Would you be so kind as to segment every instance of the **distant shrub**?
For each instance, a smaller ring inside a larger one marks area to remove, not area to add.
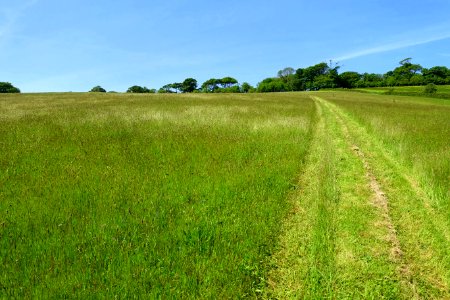
[[[242,83],[242,84],[240,89],[242,93],[247,93],[251,92],[255,90],[255,88],[248,83],[246,82]]]
[[[106,90],[100,86],[96,86],[94,87],[89,91],[92,92],[97,92],[106,93]]]
[[[151,90],[146,87],[143,87],[135,85],[131,87],[125,92],[130,93],[154,93],[155,91],[156,90]]]
[[[435,94],[437,92],[437,88],[435,84],[431,83],[430,83],[426,85],[424,89],[424,93],[429,94]]]
[[[0,93],[20,93],[20,90],[12,85],[11,83],[7,82],[0,82]]]

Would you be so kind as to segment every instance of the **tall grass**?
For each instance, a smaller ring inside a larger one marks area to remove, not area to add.
[[[290,206],[284,199],[301,167],[309,146],[314,106],[309,98],[291,95],[184,95],[22,94],[24,95],[0,95],[0,297],[130,297],[139,295],[168,298],[234,298],[255,294],[265,278],[264,260],[271,253],[280,223]]]

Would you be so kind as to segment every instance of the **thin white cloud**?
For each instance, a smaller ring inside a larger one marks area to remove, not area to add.
[[[450,33],[443,33],[445,34],[438,35],[431,37],[419,39],[411,40],[412,39],[387,44],[366,49],[349,53],[332,59],[334,61],[342,61],[364,56],[385,52],[406,48],[414,46],[421,45],[443,40],[450,38]]]

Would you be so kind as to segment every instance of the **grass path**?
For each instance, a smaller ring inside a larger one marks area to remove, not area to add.
[[[389,201],[389,213],[392,224],[395,228],[401,248],[401,257],[400,264],[397,269],[402,278],[402,282],[406,284],[413,293],[414,298],[450,298],[450,245],[448,224],[443,216],[434,210],[425,192],[416,184],[417,180],[404,168],[392,158],[379,142],[367,133],[365,129],[347,115],[339,107],[321,99],[315,99],[328,107],[349,133],[349,139],[361,148],[366,154],[364,159],[373,177],[377,178],[386,193],[384,195]]]
[[[355,121],[336,105],[318,97],[312,97],[315,102],[318,119],[307,167],[299,182],[300,190],[290,196],[294,209],[285,223],[278,252],[272,257],[273,269],[269,277],[268,298],[345,299],[406,299],[449,298],[450,264],[448,227],[444,218],[432,209],[426,196],[413,177],[392,159],[379,143],[365,131],[364,127]]]

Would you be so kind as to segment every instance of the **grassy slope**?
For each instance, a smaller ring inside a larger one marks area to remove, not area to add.
[[[396,95],[415,96],[426,97],[441,98],[450,99],[450,85],[436,85],[437,90],[436,93],[429,95],[424,94],[425,86],[412,86],[390,87],[368,88],[358,88],[352,90],[354,91],[375,94],[389,94]]]
[[[345,110],[335,109],[335,114],[342,116],[352,130],[354,140],[369,154],[367,158],[375,175],[379,180],[389,200],[389,213],[398,236],[402,253],[401,259],[402,281],[407,282],[414,295],[423,298],[445,298],[450,296],[450,250],[448,246],[450,242],[450,212],[449,201],[450,149],[448,145],[450,107],[446,101],[440,100],[400,97],[391,98],[386,96],[356,97],[352,95],[332,94],[322,94],[326,98]]]
[[[448,246],[450,242],[450,230],[448,212],[437,207],[432,196],[426,193],[427,183],[419,183],[417,175],[390,152],[388,147],[380,143],[380,136],[368,132],[366,127],[352,118],[337,107],[333,108],[334,113],[344,119],[352,134],[352,139],[368,154],[366,159],[370,166],[371,171],[380,183],[387,199],[387,210],[392,227],[398,241],[397,252],[398,273],[403,284],[403,291],[402,296],[408,297],[408,290],[413,298],[446,298],[450,296],[450,254]],[[399,123],[407,124],[409,119],[400,114],[396,115],[388,114],[386,110],[383,115],[394,117],[403,116]],[[324,96],[339,105],[343,102],[329,95]],[[402,112],[408,112],[408,103],[403,103]],[[448,201],[448,197],[443,197],[442,201]],[[435,128],[439,131],[446,132],[441,128]],[[366,111],[372,112],[375,110],[367,109]],[[420,134],[426,134],[425,130]],[[352,107],[359,105],[355,103]],[[445,110],[441,112],[445,114]]]
[[[450,149],[449,145],[450,129],[450,101],[427,98],[398,96],[388,96],[366,95],[347,93],[325,93],[326,97],[347,111],[367,129],[368,133],[375,136],[407,172],[412,172],[432,200],[433,206],[446,215],[450,223],[450,193],[449,189],[450,171]]]
[[[284,224],[284,229],[280,239],[280,245],[272,260],[274,268],[270,276],[270,285],[266,296],[282,299],[316,299],[341,298],[361,299],[398,298],[401,292],[400,280],[395,272],[396,265],[389,257],[389,243],[385,238],[387,234],[385,227],[376,226],[383,220],[371,203],[371,192],[364,174],[363,164],[352,152],[348,141],[343,133],[337,120],[326,106],[316,100],[319,118],[306,170],[299,182],[300,190],[291,194],[291,200],[294,204],[295,210]]]
[[[6,296],[128,296],[142,294],[152,297],[174,297],[235,298],[258,294],[266,279],[269,287],[265,296],[283,298],[345,298],[378,299],[445,298],[450,296],[449,209],[449,101],[437,99],[336,92],[310,94],[298,93],[238,95],[124,95],[71,94],[0,96],[0,169],[0,260],[4,267],[0,273],[0,291]],[[388,203],[384,210],[377,202],[369,173],[376,178]],[[272,270],[266,278],[266,259],[272,253]],[[291,181],[302,170],[298,183]],[[277,249],[273,245],[279,233]]]
[[[178,297],[232,298],[254,293],[264,277],[264,267],[261,262],[271,252],[280,222],[290,205],[285,200],[287,192],[292,186],[291,181],[298,173],[309,144],[314,106],[309,98],[288,95],[134,95],[66,94],[30,95],[0,95],[0,266],[0,297],[125,297],[142,294],[153,297]]]
[[[449,297],[450,271],[448,196],[448,135],[449,106],[443,100],[379,96],[353,93],[330,92],[313,94],[319,111],[319,119],[304,176],[299,180],[300,191],[290,195],[295,209],[285,223],[278,250],[273,257],[273,270],[270,276],[269,297],[298,299],[343,298],[379,299],[444,298]],[[380,205],[377,195],[386,201],[385,205]],[[377,188],[370,178],[376,179]]]

